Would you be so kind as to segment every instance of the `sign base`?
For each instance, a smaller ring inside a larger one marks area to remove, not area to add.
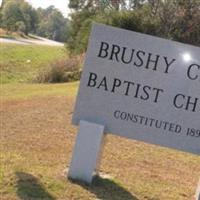
[[[75,147],[74,148],[71,162],[68,175],[68,178],[76,180],[79,180],[89,184],[93,183],[92,182],[93,176],[96,175],[98,166],[100,159],[101,149],[104,137],[104,126],[97,124],[81,120],[79,126],[79,130],[77,135]]]
[[[196,192],[196,199],[194,200],[200,200],[200,179],[199,181]]]

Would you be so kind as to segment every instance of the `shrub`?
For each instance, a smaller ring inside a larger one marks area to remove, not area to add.
[[[81,75],[83,59],[84,59],[84,55],[82,54],[83,55],[79,55],[71,57],[67,59],[65,59],[57,60],[52,63],[46,68],[40,71],[36,77],[34,78],[34,82],[41,83],[54,83],[69,82],[79,80]]]

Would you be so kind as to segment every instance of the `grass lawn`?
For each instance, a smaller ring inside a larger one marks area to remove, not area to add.
[[[75,96],[75,95],[77,92],[78,86],[78,82],[71,82],[73,83],[63,84],[19,84],[21,83],[13,84],[2,84],[0,90],[1,102],[4,102],[12,100],[23,100],[40,97],[62,96]]]
[[[67,52],[65,48],[63,47],[32,45],[25,45],[11,44],[1,43],[0,46],[0,75],[1,83],[13,83],[26,82],[30,82],[38,72],[40,70],[47,66],[50,63],[56,59],[67,57]]]
[[[74,83],[62,84],[3,84],[0,89],[1,99],[0,115],[1,119],[0,150],[0,200],[7,200],[91,200],[95,199],[110,200],[193,200],[198,180],[200,177],[200,157],[195,155],[159,147],[131,140],[109,135],[105,145],[100,169],[101,173],[106,174],[108,178],[99,178],[95,180],[95,184],[90,187],[78,182],[72,182],[66,179],[66,173],[64,170],[69,167],[76,134],[77,128],[71,125],[71,119],[78,85],[78,81]]]

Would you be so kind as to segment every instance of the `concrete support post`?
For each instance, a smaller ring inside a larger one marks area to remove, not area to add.
[[[77,136],[75,145],[69,170],[68,177],[72,179],[79,180],[86,182],[86,183],[91,184],[93,177],[97,172],[97,168],[100,157],[102,145],[104,137],[104,126],[97,124],[81,120],[79,126],[79,130]]]

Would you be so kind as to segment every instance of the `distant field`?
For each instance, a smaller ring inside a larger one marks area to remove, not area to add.
[[[1,102],[0,113],[1,123],[0,146],[0,199],[5,200],[101,200],[193,200],[198,180],[200,177],[200,157],[186,153],[159,147],[143,143],[114,136],[108,136],[105,146],[100,169],[102,173],[107,175],[107,178],[98,179],[93,186],[89,187],[81,183],[74,183],[66,179],[66,173],[63,171],[69,166],[74,145],[77,129],[71,123],[76,93],[77,93],[78,82],[73,83],[57,84],[5,84],[0,88]]]
[[[38,72],[40,70],[43,68],[47,67],[49,63],[56,59],[67,57],[67,50],[63,47],[44,46],[36,45],[25,45],[9,44],[4,43],[0,44],[0,76],[1,82],[2,84],[7,83],[13,83],[30,82],[33,78]]]

